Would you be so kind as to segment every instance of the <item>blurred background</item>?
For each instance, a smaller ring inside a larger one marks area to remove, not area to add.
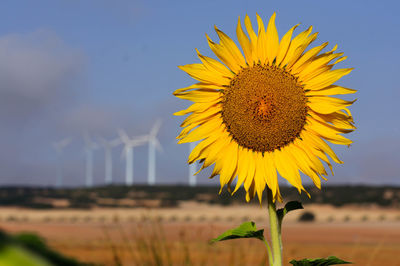
[[[266,22],[274,11],[277,15],[276,23],[280,37],[295,24],[301,23],[297,34],[311,25],[319,35],[313,46],[329,41],[328,50],[338,43],[338,51],[349,57],[339,67],[355,67],[354,72],[339,81],[340,85],[358,90],[354,97],[359,99],[351,108],[358,129],[349,136],[355,142],[349,147],[333,147],[345,164],[333,166],[336,174],[323,183],[322,192],[310,187],[311,199],[300,196],[281,179],[284,199],[302,199],[307,211],[299,211],[288,217],[288,229],[284,231],[286,259],[337,255],[361,265],[400,265],[394,256],[400,249],[400,177],[400,140],[398,101],[400,94],[398,79],[400,55],[398,51],[400,20],[397,15],[400,5],[397,1],[334,1],[291,1],[277,2],[255,1],[124,1],[41,1],[2,1],[0,12],[0,228],[4,233],[3,242],[19,246],[41,258],[49,256],[75,258],[68,261],[50,260],[53,265],[79,265],[86,263],[105,265],[252,265],[265,262],[265,254],[262,244],[251,240],[245,246],[241,241],[210,246],[206,242],[223,231],[246,220],[255,220],[261,227],[267,223],[266,210],[255,201],[245,205],[243,190],[231,197],[226,191],[218,196],[218,178],[209,180],[210,169],[192,177],[198,165],[188,168],[186,161],[191,147],[187,144],[177,145],[176,140],[183,118],[171,115],[191,104],[173,97],[172,91],[193,84],[193,80],[176,66],[199,62],[194,49],[215,58],[207,44],[205,34],[217,41],[214,24],[234,39],[238,16],[243,19],[247,13],[254,23],[257,12]],[[45,251],[38,255],[37,245],[42,245]],[[0,260],[10,254],[0,251]],[[307,178],[303,178],[305,185],[312,185]],[[34,232],[20,236],[21,232]]]

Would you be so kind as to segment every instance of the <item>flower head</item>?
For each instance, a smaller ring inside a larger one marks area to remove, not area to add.
[[[174,114],[179,115],[190,114],[180,126],[184,128],[178,137],[180,143],[200,141],[190,154],[188,162],[192,163],[198,160],[202,163],[202,169],[214,164],[214,168],[211,177],[220,176],[221,189],[227,184],[229,190],[232,182],[237,178],[236,186],[233,193],[243,184],[246,191],[246,201],[250,200],[257,194],[261,202],[263,192],[266,186],[271,189],[274,199],[281,199],[278,182],[278,173],[300,191],[304,190],[299,171],[310,177],[317,187],[321,188],[321,179],[327,175],[323,161],[332,169],[330,159],[337,163],[342,163],[326,142],[348,146],[353,142],[340,134],[352,132],[355,128],[351,114],[347,107],[354,102],[332,97],[332,95],[353,93],[357,91],[332,84],[348,73],[353,69],[332,69],[335,64],[346,59],[342,53],[335,53],[337,45],[330,51],[321,53],[328,43],[306,50],[316,38],[318,33],[312,33],[312,27],[292,38],[293,32],[297,26],[292,27],[279,41],[274,12],[266,29],[261,18],[257,14],[258,34],[254,32],[250,19],[246,16],[244,22],[247,34],[243,31],[240,18],[237,27],[237,35],[243,54],[231,38],[215,27],[221,43],[215,43],[207,36],[209,46],[221,61],[201,55],[197,50],[201,63],[182,66],[179,67],[199,82],[188,87],[176,90],[174,96],[195,102],[190,107]]]

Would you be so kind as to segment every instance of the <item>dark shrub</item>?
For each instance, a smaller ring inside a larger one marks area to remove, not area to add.
[[[315,221],[315,215],[311,212],[305,211],[307,212],[305,212],[300,216],[298,220],[301,222],[311,222]]]

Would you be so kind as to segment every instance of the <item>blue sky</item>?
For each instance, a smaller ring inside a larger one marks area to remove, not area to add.
[[[400,141],[398,101],[400,97],[398,77],[400,56],[398,49],[400,41],[398,11],[400,7],[397,1],[387,1],[383,4],[376,1],[270,1],[65,1],[3,1],[0,11],[0,120],[2,127],[0,134],[0,184],[54,185],[56,158],[50,143],[65,137],[73,137],[73,143],[66,148],[63,160],[67,185],[83,185],[84,165],[82,130],[88,130],[92,136],[116,137],[116,128],[125,128],[132,136],[147,133],[156,119],[160,118],[164,121],[159,136],[165,152],[157,154],[157,179],[163,183],[185,183],[187,179],[186,157],[188,146],[174,144],[181,119],[170,115],[189,104],[172,96],[172,90],[192,84],[193,80],[176,67],[180,65],[198,62],[194,48],[209,56],[213,56],[206,43],[205,32],[215,39],[214,24],[236,40],[235,33],[238,16],[242,18],[247,14],[255,21],[256,12],[266,21],[273,12],[277,12],[277,27],[281,37],[293,24],[301,23],[300,31],[311,25],[319,34],[314,45],[329,41],[329,48],[336,44],[349,57],[339,67],[355,67],[354,71],[339,82],[343,86],[357,89],[357,101],[352,108],[358,130],[350,135],[354,142],[351,148],[341,147],[335,149],[345,162],[345,165],[335,165],[336,175],[330,178],[329,183],[348,183],[399,184]],[[135,181],[143,183],[146,177],[147,149],[140,146],[135,152]],[[95,182],[100,185],[104,180],[103,150],[95,151]],[[114,152],[116,182],[122,182],[124,162],[120,157],[121,152],[118,147]],[[199,183],[211,183],[205,173],[199,176]]]

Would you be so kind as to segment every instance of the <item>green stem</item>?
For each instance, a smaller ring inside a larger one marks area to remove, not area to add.
[[[282,266],[282,251],[281,236],[281,232],[279,223],[277,215],[275,203],[273,202],[272,191],[269,189],[267,189],[268,207],[269,216],[270,232],[271,236],[272,248],[273,264],[269,266]]]
[[[270,246],[267,240],[264,238],[263,240],[265,245],[267,249],[268,257],[269,265],[273,265],[273,260]]]

